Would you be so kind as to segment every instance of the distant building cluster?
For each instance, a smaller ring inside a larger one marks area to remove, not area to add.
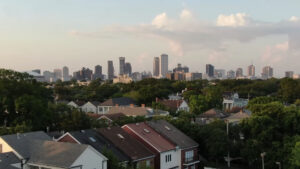
[[[26,72],[34,77],[37,81],[46,82],[55,82],[59,80],[66,82],[65,81],[75,80],[79,82],[88,84],[89,81],[99,79],[113,81],[113,83],[129,83],[139,81],[148,78],[166,78],[171,80],[188,81],[203,79],[211,80],[218,79],[269,79],[274,77],[274,69],[270,66],[266,66],[262,68],[261,74],[257,75],[256,72],[256,68],[254,64],[248,65],[246,72],[240,67],[235,70],[230,70],[220,69],[211,64],[206,64],[205,73],[194,72],[190,72],[190,68],[179,63],[173,69],[169,69],[169,56],[166,54],[162,54],[158,57],[153,57],[153,69],[152,73],[144,71],[145,72],[133,72],[133,68],[130,62],[126,62],[126,57],[119,57],[119,72],[116,76],[114,64],[112,60],[107,60],[107,74],[104,76],[101,65],[95,65],[94,70],[84,67],[80,70],[73,72],[73,75],[70,75],[69,68],[66,66],[61,69],[59,68],[52,71],[45,70],[42,74],[40,69],[37,69]],[[284,77],[299,79],[300,75],[296,74],[292,71],[286,71]]]

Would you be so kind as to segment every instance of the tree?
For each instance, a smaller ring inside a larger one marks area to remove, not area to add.
[[[300,167],[300,142],[297,142],[295,145],[294,149],[292,151],[292,157],[291,161],[292,165],[294,165],[296,167]]]
[[[206,97],[202,95],[192,95],[191,97],[190,95],[189,101],[190,111],[195,114],[200,114],[207,110],[208,110],[209,107],[206,100]]]

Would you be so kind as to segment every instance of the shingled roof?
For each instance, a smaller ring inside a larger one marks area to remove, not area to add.
[[[158,102],[169,108],[174,111],[176,111],[180,106],[184,100],[157,100]]]
[[[116,127],[113,127],[97,129],[98,132],[107,139],[126,155],[130,157],[132,161],[138,161],[142,159],[153,158],[154,158],[154,154],[147,148],[141,143],[134,138],[123,130],[122,128],[118,127],[114,126]]]
[[[99,105],[102,106],[117,106],[115,105],[124,106],[129,106],[130,104],[134,104],[135,106],[136,102],[132,99],[127,97],[122,97],[118,98],[115,98],[109,99]]]
[[[9,152],[7,153],[0,153],[0,168],[3,169],[18,169],[18,168],[13,166],[13,164],[21,163],[21,162],[13,152]]]
[[[178,129],[171,124],[164,120],[160,120],[156,121],[150,121],[146,122],[147,124],[148,125],[156,131],[168,139],[172,142],[176,144],[179,148],[184,149],[195,147],[199,146],[198,145],[198,143],[197,143],[193,140]]]

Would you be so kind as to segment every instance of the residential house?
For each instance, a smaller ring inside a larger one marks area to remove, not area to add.
[[[81,101],[69,101],[71,102],[67,103],[67,105],[77,109],[81,109],[81,106],[85,104],[85,102]]]
[[[96,101],[92,101],[91,103],[90,101],[81,106],[81,110],[86,113],[90,112],[94,113],[98,113],[98,107],[100,103],[101,102]]]
[[[97,129],[97,132],[102,136],[108,140],[130,159],[130,163],[133,168],[137,169],[141,167],[146,167],[153,168],[155,164],[154,159],[155,156],[153,152],[152,152],[146,147],[129,134],[122,129],[121,127],[115,127],[117,126],[113,127],[112,127]]]
[[[7,153],[11,152],[17,157],[20,162],[20,166],[19,164],[14,165],[14,167],[28,169],[46,169],[50,168],[57,169],[65,169],[69,168],[76,169],[107,169],[107,158],[90,146],[86,145],[79,145],[68,143],[61,143],[53,141],[51,139],[46,133],[39,131],[37,132],[33,132],[21,134],[17,134],[0,136],[0,146],[3,153]]]
[[[173,112],[179,113],[177,112],[181,111],[184,111],[189,112],[190,110],[188,103],[184,100],[161,100],[157,98],[156,101],[157,102],[162,104],[168,108]]]
[[[137,116],[143,116],[147,117],[160,116],[160,115],[164,116],[169,115],[169,112],[165,111],[162,111],[154,110],[151,108],[145,107],[143,104],[142,107],[136,107],[132,106],[124,107],[112,107],[107,113],[107,115],[109,115],[121,113],[125,115],[126,116],[136,117]]]
[[[111,124],[115,121],[119,120],[127,116],[122,113],[105,114],[100,114],[88,113],[87,115],[97,120],[101,120],[106,122],[107,124]]]
[[[195,122],[199,124],[203,125],[211,123],[211,122],[216,120],[219,119],[221,120],[226,118],[227,116],[228,118],[228,114],[227,114],[221,110],[213,108],[214,109],[211,109],[197,116]]]
[[[132,105],[136,105],[136,103],[133,99],[125,97],[120,97],[122,98],[115,98],[109,99],[102,103],[98,106],[98,113],[100,114],[104,114],[108,112],[112,107],[118,107],[116,106],[123,107],[124,107]]]
[[[250,118],[251,114],[248,110],[243,110],[243,108],[240,112],[236,113],[230,114],[230,116],[226,117],[225,120],[226,120],[230,123],[237,124],[241,122],[241,121],[245,119]]]
[[[13,152],[1,153],[0,151],[0,169],[20,169],[21,167],[21,162]]]
[[[175,127],[171,124],[164,120],[159,120],[157,121],[150,121],[146,122],[147,124],[157,132],[178,146],[181,152],[180,154],[181,158],[181,164],[180,168],[183,169],[197,169],[199,168],[199,164],[198,147],[198,143],[193,140]]]
[[[239,97],[238,93],[235,93],[227,92],[223,94],[223,110],[225,110],[229,111],[236,107],[241,108],[243,108],[247,106],[249,101],[248,99],[239,98]]]
[[[99,152],[104,153],[106,152],[104,151],[109,151],[114,154],[114,155],[118,160],[119,162],[125,166],[130,162],[130,158],[125,154],[122,152],[113,144],[107,139],[101,135],[95,130],[91,129],[87,130],[75,131],[65,133],[65,134],[56,140],[59,142],[66,142],[80,144],[84,144],[92,146],[95,149]]]
[[[173,143],[167,139],[143,122],[144,123],[128,124],[123,126],[122,128],[128,133],[134,137],[155,153],[155,169],[179,169],[180,167],[181,156],[181,152],[177,146]]]

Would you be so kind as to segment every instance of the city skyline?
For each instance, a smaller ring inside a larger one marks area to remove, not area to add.
[[[0,17],[3,27],[0,32],[0,52],[1,60],[0,67],[22,71],[27,71],[39,67],[44,70],[51,70],[68,65],[70,73],[83,67],[93,67],[98,64],[102,66],[103,70],[107,70],[107,60],[113,60],[114,63],[118,63],[118,57],[125,56],[135,71],[153,71],[153,57],[158,57],[162,53],[167,53],[169,57],[169,67],[174,67],[179,63],[189,66],[191,71],[205,72],[205,64],[213,64],[218,69],[235,70],[241,66],[245,71],[252,61],[258,71],[267,65],[273,67],[275,77],[284,77],[284,72],[290,70],[300,74],[300,63],[296,62],[300,54],[300,24],[299,20],[300,12],[297,8],[300,2],[295,0],[281,1],[256,0],[249,2],[238,2],[231,0],[224,2],[215,1],[209,2],[192,0],[188,1],[154,1],[141,3],[135,0],[126,2],[85,1],[81,0],[75,1],[67,0],[63,1],[49,0],[42,2],[31,0],[23,2],[12,1],[0,1]],[[265,13],[265,5],[271,7]],[[117,66],[115,72],[119,72]]]

